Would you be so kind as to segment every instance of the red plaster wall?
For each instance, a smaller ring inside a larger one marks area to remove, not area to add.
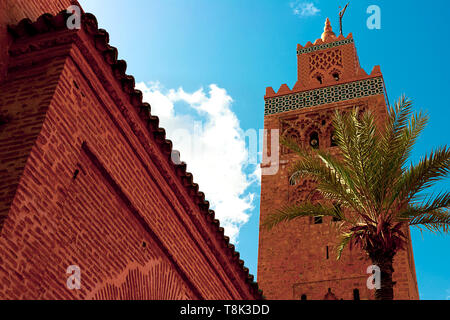
[[[104,59],[96,49],[93,39],[83,30],[76,32],[65,30],[18,40],[12,44],[7,80],[0,86],[0,112],[10,115],[11,121],[1,128],[0,151],[2,158],[0,171],[9,181],[1,190],[1,214],[5,218],[0,237],[0,299],[252,299],[257,296],[250,287],[240,265],[230,255],[223,238],[205,217],[174,171],[167,155],[163,154]],[[81,290],[69,290],[66,285],[67,277],[66,270],[72,264],[81,268]]]

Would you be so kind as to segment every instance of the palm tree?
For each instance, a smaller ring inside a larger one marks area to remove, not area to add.
[[[450,172],[450,149],[445,146],[437,149],[425,156],[415,165],[408,163],[408,159],[415,143],[428,122],[428,117],[422,113],[412,115],[412,102],[402,96],[393,107],[388,106],[388,114],[382,130],[378,130],[374,115],[369,110],[361,114],[357,108],[347,113],[336,112],[333,123],[336,143],[340,151],[337,157],[326,151],[312,148],[304,149],[290,139],[282,138],[281,143],[296,153],[299,157],[291,167],[290,174],[291,184],[307,176],[318,182],[317,189],[326,201],[319,203],[308,201],[293,205],[287,204],[269,216],[262,225],[269,230],[282,222],[307,216],[328,216],[337,218],[341,221],[338,228],[337,259],[341,257],[342,251],[347,245],[359,246],[373,263],[379,267],[381,272],[381,288],[375,290],[375,299],[380,300],[393,300],[393,284],[392,277],[394,256],[406,245],[406,238],[402,230],[407,226],[412,226],[438,233],[448,233],[450,224],[450,192],[443,192],[436,195],[423,193]]]

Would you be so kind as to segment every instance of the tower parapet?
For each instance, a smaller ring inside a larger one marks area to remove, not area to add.
[[[297,81],[290,92],[283,90],[275,92],[272,87],[267,87],[266,99],[288,94],[296,93],[341,84],[373,78],[382,76],[379,66],[375,66],[369,75],[360,65],[352,33],[345,37],[341,35],[337,36],[333,33],[328,17],[327,19],[323,35],[313,43],[307,42],[304,47],[300,44],[297,45]],[[286,85],[282,85],[280,89],[284,89]]]

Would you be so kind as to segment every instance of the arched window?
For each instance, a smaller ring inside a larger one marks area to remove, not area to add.
[[[323,84],[324,80],[324,77],[322,73],[318,72],[317,72],[312,75],[311,79],[316,81],[320,84]]]
[[[317,132],[312,132],[310,135],[310,137],[309,142],[311,147],[315,149],[319,148],[319,136]]]
[[[359,289],[354,289],[353,292],[353,300],[360,300],[360,296]]]
[[[301,296],[301,300],[307,300],[307,295],[306,294],[302,294]]]
[[[339,69],[333,68],[334,69],[330,71],[329,74],[336,82],[340,80],[341,76],[341,71]]]
[[[338,299],[334,293],[333,294],[331,288],[328,288],[328,292],[327,293],[324,297],[324,300],[338,300]]]
[[[297,130],[293,128],[289,128],[284,134],[284,137],[295,143],[299,143],[300,139],[300,135],[298,131]],[[288,148],[284,146],[282,146],[282,153],[285,154],[293,152]]]

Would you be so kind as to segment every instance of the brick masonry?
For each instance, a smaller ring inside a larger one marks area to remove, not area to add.
[[[170,160],[171,142],[164,139],[164,130],[158,127],[158,119],[144,112],[147,106],[138,100],[143,95],[134,90],[134,79],[124,74],[127,64],[117,60],[117,50],[107,44],[108,35],[97,28],[94,16],[83,15],[83,29],[72,31],[60,27],[64,14],[50,19],[40,18],[36,24],[25,23],[11,30],[7,74],[0,86],[0,113],[5,122],[0,128],[0,218],[0,299],[259,299],[262,295],[222,229],[190,174],[185,172],[185,164],[175,165]],[[26,1],[21,1],[22,11],[16,8],[19,16],[36,18],[38,12],[53,11],[68,3],[56,1],[35,1],[36,6],[26,7]],[[81,268],[81,290],[68,290],[66,270],[72,264]]]
[[[55,14],[67,8],[72,4],[77,4],[77,1],[69,0],[32,0],[34,1],[26,0],[2,0],[0,3],[0,82],[5,78],[7,66],[8,57],[7,53],[11,42],[9,35],[6,31],[7,25],[12,25],[17,23],[21,20],[27,18],[33,20],[35,20],[44,13],[48,13]]]
[[[266,89],[266,111],[264,126],[267,130],[278,129],[281,135],[296,139],[304,147],[309,146],[312,133],[316,133],[319,140],[319,147],[336,154],[336,150],[332,146],[332,117],[335,110],[348,110],[356,106],[362,110],[371,110],[377,117],[378,126],[382,124],[387,114],[383,79],[379,66],[375,67],[369,76],[360,66],[352,35],[346,38],[340,36],[333,40],[324,42],[319,39],[313,44],[309,43],[304,47],[298,45],[298,80],[292,90],[284,83],[276,93],[271,87]],[[324,299],[329,288],[337,299],[350,300],[354,298],[354,291],[358,290],[360,299],[373,299],[373,292],[367,289],[366,282],[369,275],[365,272],[371,263],[359,249],[345,250],[340,261],[336,261],[336,223],[329,218],[324,218],[322,224],[315,224],[313,218],[304,218],[281,224],[269,231],[261,228],[259,242],[258,281],[268,299],[299,299],[304,298],[317,300]],[[281,148],[279,161],[280,169],[276,175],[263,175],[261,191],[261,222],[276,209],[287,203],[300,202],[306,199],[320,200],[320,195],[315,190],[314,182],[306,179],[294,186],[289,184],[288,169],[289,163],[295,159],[294,155]],[[411,242],[406,250],[399,252],[395,258],[394,265],[395,299],[419,299]],[[336,95],[334,102],[310,103],[304,103],[298,97],[320,91],[366,81],[375,78],[377,82],[381,81],[380,90],[375,90],[369,94],[362,94],[349,98],[345,92]],[[262,155],[273,152],[268,144]],[[405,228],[405,232],[410,239],[409,228]]]

